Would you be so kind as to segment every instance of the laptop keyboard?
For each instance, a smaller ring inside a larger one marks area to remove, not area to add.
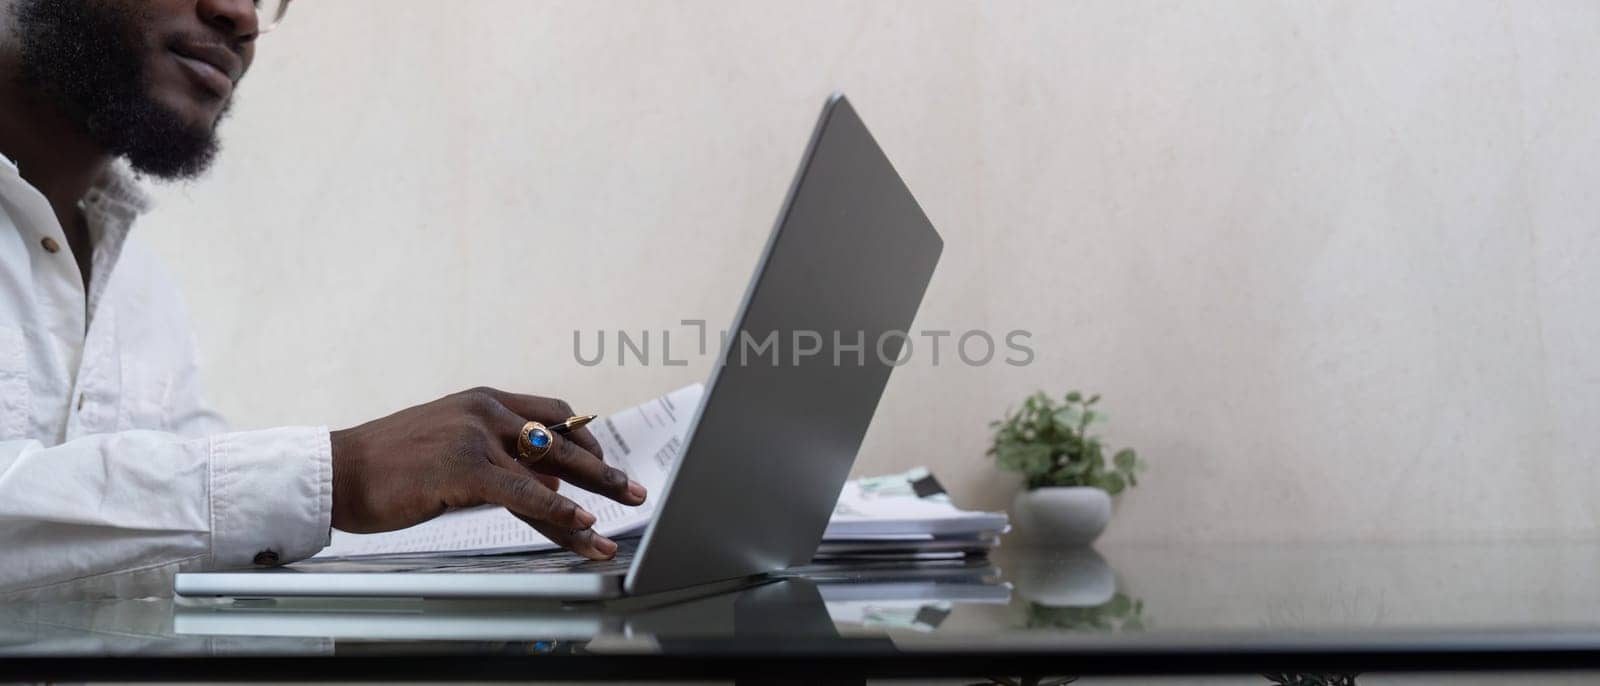
[[[567,551],[480,556],[385,557],[313,559],[289,565],[287,570],[314,573],[410,572],[414,573],[566,573],[611,574],[625,573],[631,564],[637,547],[637,540],[620,540],[617,555],[612,560],[592,561]]]

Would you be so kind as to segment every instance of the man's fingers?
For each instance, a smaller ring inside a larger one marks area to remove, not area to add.
[[[576,415],[574,409],[564,400],[511,393],[492,389],[488,389],[502,404],[513,412],[529,420],[541,422],[548,426],[560,423]],[[603,451],[592,433],[586,428],[580,428],[567,434],[568,438],[591,454],[603,458]]]
[[[604,456],[602,447],[588,427],[581,427],[566,434],[567,438],[585,450],[598,457],[603,459]]]
[[[573,529],[587,529],[595,524],[596,517],[565,497],[546,487],[534,476],[496,467],[485,465],[481,484],[483,501],[501,506],[522,518],[544,522],[555,526]]]
[[[556,436],[546,456],[530,465],[532,469],[543,474],[552,474],[579,487],[629,505],[638,505],[644,502],[646,494],[643,486],[630,480],[625,473],[604,463],[601,459],[561,436]]]
[[[483,409],[490,432],[503,437],[509,434],[509,438],[503,438],[504,450],[490,451],[489,457],[491,462],[500,467],[514,471],[530,471],[539,482],[552,491],[558,491],[561,482],[558,476],[531,472],[529,466],[516,457],[518,433],[527,420],[514,413],[496,400],[491,400]]]
[[[617,550],[617,543],[589,529],[577,530],[568,529],[524,517],[518,517],[554,542],[562,547],[592,560],[605,560],[613,558]]]
[[[641,505],[647,497],[646,488],[631,480],[620,470],[605,464],[601,458],[567,436],[552,433],[552,443],[542,457],[532,461],[515,460],[522,466],[540,474],[557,477],[584,489],[610,498],[626,505]],[[491,426],[509,437],[509,455],[517,455],[520,432],[527,419],[512,407],[504,406],[492,411]]]

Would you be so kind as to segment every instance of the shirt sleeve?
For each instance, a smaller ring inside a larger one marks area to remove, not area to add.
[[[30,440],[0,442],[0,545],[6,563],[0,565],[0,595],[93,579],[114,588],[117,576],[163,578],[154,570],[230,568],[303,559],[317,553],[329,541],[332,491],[331,446],[326,428],[293,427],[199,437],[152,431],[135,431],[87,436],[52,447]],[[141,589],[147,594],[170,594],[170,578],[165,589]]]

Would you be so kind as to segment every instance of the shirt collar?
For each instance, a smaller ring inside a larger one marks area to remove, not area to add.
[[[92,238],[96,244],[111,244],[107,247],[119,248],[137,218],[150,209],[151,202],[148,197],[136,184],[129,173],[117,165],[112,165],[95,183],[82,199],[80,205],[90,220],[89,224]]]
[[[118,165],[111,165],[83,198],[83,202],[86,207],[93,207],[98,211],[116,214],[129,221],[146,212],[151,207],[149,197],[141,190],[129,174]]]
[[[81,200],[82,208],[113,215],[129,223],[149,210],[152,204],[147,194],[141,190],[130,174],[121,163],[112,163]],[[9,156],[0,152],[0,170],[20,175],[20,169]]]
[[[119,259],[135,220],[151,206],[148,198],[137,186],[128,172],[119,163],[111,165],[79,203],[86,217],[91,239],[94,245],[93,266],[96,277],[91,281],[87,304],[92,317],[98,310],[98,303],[105,290],[110,275]]]

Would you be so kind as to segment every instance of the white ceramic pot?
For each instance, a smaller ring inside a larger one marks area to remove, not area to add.
[[[1014,499],[1012,513],[1021,535],[1031,544],[1045,546],[1085,546],[1090,544],[1104,531],[1111,517],[1111,498],[1104,490],[1092,487],[1047,487],[1019,492]]]

